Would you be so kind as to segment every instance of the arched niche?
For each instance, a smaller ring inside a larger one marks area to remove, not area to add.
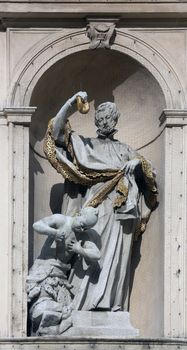
[[[38,107],[31,124],[30,133],[30,238],[30,255],[31,261],[34,252],[34,258],[38,255],[43,243],[43,237],[32,233],[32,225],[33,221],[56,212],[60,212],[63,193],[63,179],[51,166],[45,158],[42,148],[43,140],[49,119],[54,116],[65,101],[78,90],[86,90],[88,94],[91,108],[88,114],[83,116],[74,110],[70,118],[74,130],[82,135],[95,136],[94,117],[94,109],[102,102],[110,100],[117,103],[121,115],[118,127],[119,131],[117,136],[122,142],[127,143],[151,160],[157,169],[159,189],[161,194],[159,208],[153,213],[147,229],[142,239],[135,243],[133,251],[132,276],[132,286],[130,304],[130,312],[134,326],[140,329],[141,336],[162,336],[163,304],[163,207],[163,199],[162,201],[164,171],[163,166],[163,157],[164,139],[160,134],[159,119],[160,114],[166,106],[165,97],[160,85],[149,71],[141,64],[129,56],[115,50],[99,50],[92,51],[84,50],[65,57],[54,64],[41,76],[34,88],[31,96],[30,105]]]
[[[63,29],[47,36],[32,47],[27,52],[20,60],[16,66],[15,71],[11,79],[7,101],[7,105],[12,107],[29,106],[34,87],[45,72],[57,62],[63,58],[68,57],[73,53],[80,52],[89,48],[89,41],[84,28],[79,30],[75,29],[64,29]],[[146,42],[140,31],[135,34],[130,30],[121,28],[116,30],[116,37],[111,49],[128,55],[143,65],[155,78],[158,82],[164,94],[167,109],[182,109],[186,108],[186,97],[185,90],[181,82],[177,72],[170,61],[170,57],[159,47],[155,47],[155,42],[149,38]]]

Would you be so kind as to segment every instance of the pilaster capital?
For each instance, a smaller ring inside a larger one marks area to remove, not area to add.
[[[160,126],[163,125],[166,127],[178,126],[182,126],[187,125],[187,109],[164,109],[159,118],[160,122]]]
[[[32,117],[37,108],[38,107],[7,107],[3,109],[4,116],[6,119],[8,124],[11,123],[15,124],[16,125],[30,126],[31,120]]]

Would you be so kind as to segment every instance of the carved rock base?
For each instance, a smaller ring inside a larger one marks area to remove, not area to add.
[[[118,337],[122,338],[135,337],[139,335],[139,331],[132,326],[130,322],[129,313],[127,312],[116,312],[94,311],[73,311],[72,316],[72,320],[73,324],[72,328],[68,329],[65,333],[66,336],[88,336],[92,337],[92,336],[112,338]]]

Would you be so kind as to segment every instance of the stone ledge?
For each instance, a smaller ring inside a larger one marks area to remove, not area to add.
[[[160,127],[161,125],[168,126],[182,126],[187,125],[187,111],[186,109],[182,110],[178,109],[168,110],[166,109],[165,111],[164,109],[159,118],[160,122]]]
[[[91,16],[96,13],[102,15],[116,16],[120,15],[120,18],[174,18],[186,18],[187,14],[187,3],[182,1],[178,2],[169,1],[148,1],[143,3],[139,1],[137,2],[123,2],[119,1],[113,2],[109,1],[100,2],[94,1],[90,2],[86,1],[82,2],[71,2],[71,3],[60,1],[40,0],[36,1],[20,0],[16,1],[0,0],[1,8],[0,18],[8,18],[6,17],[16,18],[16,14],[20,17],[30,16],[29,18],[39,16],[44,17],[48,14],[52,18],[56,17],[67,18],[84,18],[91,15]]]
[[[187,350],[187,339],[171,338],[139,338],[123,339],[119,338],[114,340],[106,338],[88,337],[71,337],[63,336],[59,338],[50,337],[40,338],[36,337],[18,338],[8,338],[0,339],[0,350],[12,350],[10,349],[19,350],[82,350],[86,350],[90,349],[99,350],[143,350],[147,349],[160,350],[179,350]]]

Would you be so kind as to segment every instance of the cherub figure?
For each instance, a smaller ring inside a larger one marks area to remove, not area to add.
[[[71,312],[73,308],[71,289],[72,287],[68,280],[67,276],[71,268],[70,262],[74,254],[78,254],[85,261],[88,266],[96,262],[100,259],[100,253],[99,246],[97,242],[97,233],[92,228],[96,223],[98,219],[98,210],[92,207],[82,208],[79,214],[73,217],[60,214],[55,214],[44,218],[34,223],[33,227],[36,232],[48,236],[40,255],[35,261],[29,272],[27,279],[27,290],[29,306],[29,314],[32,327],[31,335],[57,335],[62,333],[71,326]],[[56,257],[46,253],[49,249],[54,241],[56,241]]]

